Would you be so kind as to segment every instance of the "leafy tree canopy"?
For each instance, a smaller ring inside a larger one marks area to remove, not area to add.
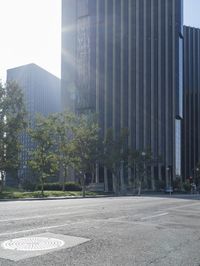
[[[25,119],[26,117],[26,113],[23,94],[21,88],[14,82],[9,82],[4,85],[0,83],[0,163],[1,181],[2,184],[5,177],[5,173],[8,171],[13,172],[11,171],[16,171],[19,167],[19,154],[21,146],[20,147],[19,137],[20,133],[25,129],[26,123]]]

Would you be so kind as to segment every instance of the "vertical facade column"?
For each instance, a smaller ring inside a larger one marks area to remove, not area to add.
[[[112,38],[113,52],[113,60],[112,64],[113,78],[113,82],[112,93],[113,97],[112,108],[113,115],[112,120],[113,136],[115,139],[116,135],[117,128],[116,123],[117,125],[116,121],[117,117],[116,112],[116,94],[117,96],[116,87],[116,32],[117,34],[116,27],[116,1],[118,0],[113,0],[113,21],[112,19],[113,27],[113,34]],[[113,191],[116,192],[115,179],[115,178],[112,174],[112,181]]]
[[[143,136],[143,140],[144,150],[146,150],[147,146],[147,134],[150,134],[148,133],[147,124],[147,108],[146,104],[147,90],[147,48],[146,41],[147,37],[146,20],[147,11],[146,8],[146,1],[149,1],[147,0],[142,0],[144,1],[143,22],[144,26],[143,39],[143,47],[144,53],[143,64],[144,80],[143,84],[144,92],[144,96],[143,100],[144,104],[144,119]]]
[[[97,19],[96,28],[96,113],[99,115],[100,110],[99,105],[100,98],[99,91],[99,70],[100,72],[99,65],[99,1],[101,0],[96,0],[97,4],[96,2],[96,12],[97,16],[96,21]]]
[[[121,20],[120,24],[121,28],[121,38],[120,42],[121,56],[120,77],[121,75],[120,82],[120,98],[121,102],[120,106],[121,108],[120,113],[120,127],[123,128],[125,127],[124,122],[124,111],[125,113],[124,106],[125,91],[124,76],[124,48],[125,50],[124,44],[125,40],[124,31],[124,0],[121,0]],[[122,162],[120,168],[120,179],[121,189],[122,193],[123,193],[125,189],[124,176],[124,168],[123,170],[124,165]]]
[[[162,82],[161,78],[162,78],[161,72],[162,68],[162,59],[163,55],[161,53],[161,45],[162,45],[161,41],[162,33],[161,25],[161,20],[163,19],[161,16],[161,1],[158,1],[158,141],[158,153],[156,156],[158,157],[159,154],[162,154],[162,122],[163,124],[161,113],[162,115],[162,108],[164,108],[164,106],[162,106],[162,98],[161,100],[162,94]],[[158,162],[158,174],[160,182],[162,179],[161,164],[162,163]]]
[[[115,111],[116,105],[115,101],[116,97],[116,77],[115,73],[116,57],[116,46],[115,42],[116,30],[115,20],[116,12],[116,0],[113,0],[113,31],[113,41],[112,39],[113,47],[113,60],[112,64],[113,70],[113,88],[112,86],[113,93],[112,91],[113,97],[113,104],[112,102],[113,110],[113,119],[112,123],[114,132],[115,135],[116,125],[116,115]]]
[[[179,55],[176,56],[177,48],[176,27],[176,19],[175,15],[176,11],[176,1],[173,1],[172,8],[172,52],[173,50],[172,55],[173,58],[172,63],[172,92],[173,98],[172,111],[172,122],[171,120],[173,130],[172,133],[173,133],[172,140],[173,140],[172,153],[173,158],[172,159],[172,163],[173,169],[171,174],[172,176],[171,177],[172,181],[175,179],[176,175],[176,100],[177,94],[176,96],[177,88],[178,85],[176,73],[178,74],[179,74],[179,71],[177,72],[176,64],[179,57]]]
[[[140,112],[139,105],[139,65],[140,63],[139,52],[141,48],[140,46],[139,39],[140,32],[139,31],[139,4],[140,0],[136,0],[136,89],[135,87],[136,91],[136,126],[136,149],[141,149],[140,145],[139,147],[140,139],[140,131],[139,133],[140,125],[139,127],[140,123],[139,112]]]
[[[104,136],[106,136],[106,134],[108,126],[108,106],[109,102],[108,91],[109,90],[108,85],[108,44],[109,46],[108,41],[108,0],[102,0],[105,1],[105,11],[104,9],[105,15],[105,24],[104,33],[105,45],[104,62],[104,92],[105,90],[104,99],[105,104],[104,107]]]
[[[74,111],[75,104],[74,99],[74,92],[68,88],[75,88],[76,82],[75,83],[76,77],[76,27],[77,19],[76,15],[77,5],[77,1],[73,0],[62,0],[62,45],[61,76],[61,102],[62,110]],[[70,31],[68,30],[70,27]]]
[[[101,123],[100,120],[99,114],[100,110],[99,105],[100,101],[100,97],[99,88],[100,90],[99,82],[100,76],[99,57],[99,1],[101,0],[96,0],[96,112],[98,115],[99,124]],[[99,164],[96,164],[96,169],[95,182],[98,183],[99,183]],[[105,177],[104,175],[104,181],[105,183],[105,178],[107,178],[107,176]]]
[[[155,86],[154,81],[154,63],[155,65],[154,58],[154,7],[152,3],[151,4],[150,10],[151,12],[151,22],[150,20],[151,26],[151,52],[150,50],[151,56],[151,70],[150,68],[151,74],[151,85],[150,83],[151,97],[150,101],[151,103],[151,118],[150,116],[151,122],[151,148],[153,156],[155,156],[154,145],[155,138],[154,133],[155,128],[154,123],[154,87]],[[153,175],[155,179],[155,175],[154,166],[153,168]]]
[[[105,75],[104,84],[104,88],[105,92],[104,99],[105,103],[104,120],[104,137],[105,137],[107,132],[108,126],[108,89],[109,89],[108,86],[108,0],[102,0],[105,1],[105,11],[104,9],[105,15],[105,26],[104,31],[105,37],[105,45],[104,64],[104,77]],[[105,167],[104,171],[104,175],[105,191],[108,192],[108,177],[107,170]]]
[[[133,90],[132,85],[132,0],[129,0],[128,5],[128,56],[128,97],[128,126],[129,132],[128,141],[128,145],[129,149],[132,149],[133,147],[132,139],[133,135],[132,126],[133,121],[132,116],[132,88]],[[130,187],[132,182],[132,172],[130,167],[128,170],[128,187]]]
[[[169,75],[168,77],[169,69],[169,40],[168,35],[169,37],[168,26],[169,23],[168,18],[168,1],[166,1],[165,14],[165,27],[166,45],[165,56],[166,60],[165,75],[166,80],[165,83],[165,124],[166,122],[165,129],[165,137],[166,135],[165,144],[166,149],[164,161],[165,160],[164,166],[165,168],[165,183],[169,182],[168,181],[168,173],[167,168],[169,164],[169,147],[168,142],[169,144],[169,139],[168,128],[170,127],[169,120],[169,99],[168,95],[169,85]]]
[[[198,132],[200,132],[200,74],[197,74],[197,78],[198,82],[197,87],[197,109],[198,119],[197,117],[198,125]],[[197,35],[197,60],[198,58],[197,63],[197,73],[200,73],[200,30],[198,30]],[[199,162],[200,160],[200,137],[198,134],[198,154],[197,156]]]

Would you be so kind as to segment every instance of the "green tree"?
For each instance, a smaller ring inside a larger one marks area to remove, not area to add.
[[[74,157],[75,161],[74,166],[75,168],[79,173],[81,177],[82,188],[83,192],[83,197],[85,197],[85,188],[86,174],[90,173],[88,174],[94,175],[96,163],[98,162],[101,156],[101,152],[99,134],[99,127],[97,122],[96,121],[96,117],[92,115],[84,115],[77,117],[76,123],[73,128],[73,133]]]
[[[150,150],[141,151],[137,150],[130,150],[129,153],[128,167],[130,168],[132,173],[134,173],[134,180],[138,190],[138,195],[141,195],[141,191],[142,185],[144,181],[147,176],[148,172],[148,166],[151,166],[153,163],[152,154]]]
[[[3,189],[3,186],[6,174],[7,172],[14,173],[17,177],[17,171],[19,167],[20,163],[19,158],[19,154],[21,147],[19,137],[20,133],[24,130],[26,126],[26,122],[25,120],[26,116],[26,112],[24,103],[24,99],[22,91],[17,83],[11,82],[13,83],[9,82],[4,85],[0,84],[0,172],[1,176],[0,181],[0,193]]]
[[[70,167],[72,167],[75,162],[74,152],[75,146],[74,148],[73,135],[73,128],[75,124],[76,118],[77,117],[73,114],[68,112],[65,112],[61,113],[55,114],[49,117],[51,119],[54,126],[55,136],[55,140],[54,138],[56,148],[55,150],[58,163],[60,167],[61,172],[63,176],[63,192],[65,189],[65,184]]]
[[[57,171],[58,171],[58,166],[57,159],[54,148],[54,134],[53,127],[54,129],[53,120],[48,117],[47,118],[40,115],[39,114],[36,118],[35,124],[34,128],[30,129],[29,128],[29,133],[34,143],[34,150],[30,152],[31,158],[29,162],[29,165],[34,172],[38,175],[39,180],[41,187],[41,191],[43,197],[44,195],[44,183],[48,176],[49,176],[53,174]]]
[[[123,180],[122,179],[120,183],[120,171],[122,166],[122,162],[124,165],[127,161],[128,157],[128,152],[126,143],[128,135],[128,130],[126,129],[121,129],[120,137],[116,138],[115,139],[113,129],[108,129],[105,137],[104,144],[104,153],[102,159],[102,164],[112,173],[113,179],[113,190],[117,195],[119,192],[121,188],[122,190],[122,184]]]
[[[199,190],[200,186],[200,160],[196,165],[196,166],[193,170],[193,179],[195,184],[196,184]]]

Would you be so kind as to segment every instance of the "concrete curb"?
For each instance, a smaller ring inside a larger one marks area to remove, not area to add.
[[[196,200],[200,200],[200,194],[172,194],[171,196],[167,194],[157,193],[159,194],[154,193],[156,194],[151,193],[153,194],[145,194],[139,195],[141,196],[131,194],[123,195],[114,195],[116,194],[105,195],[87,196],[84,198],[81,196],[73,196],[59,197],[55,197],[37,198],[28,198],[10,199],[0,199],[0,202],[5,202],[24,201],[39,201],[58,200],[77,199],[88,199],[103,198],[107,198],[116,197],[114,198],[121,197],[153,197],[172,198],[189,199]]]
[[[37,198],[27,198],[11,199],[0,199],[0,202],[8,202],[12,201],[10,202],[17,201],[42,201],[53,200],[57,200],[74,199],[83,199],[98,198],[113,197],[117,197],[114,195],[98,195],[96,196],[87,196],[84,198],[81,196],[75,196],[59,197],[53,197]]]

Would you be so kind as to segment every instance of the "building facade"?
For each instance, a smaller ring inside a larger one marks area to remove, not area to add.
[[[185,26],[184,29],[184,117],[182,129],[182,141],[183,145],[182,160],[182,170],[184,178],[188,178],[195,175],[195,169],[197,166],[197,164],[200,160],[200,103],[200,29]]]
[[[169,175],[174,178],[180,174],[181,164],[181,132],[180,119],[182,119],[182,106],[183,84],[182,80],[183,62],[183,41],[182,0],[62,0],[62,84],[63,106],[83,112],[89,110],[96,112],[99,116],[99,122],[102,134],[105,134],[108,128],[113,128],[117,138],[121,128],[129,128],[128,146],[141,151],[151,149],[155,162],[151,169],[151,181],[148,188],[155,188],[155,183],[161,181],[169,183]],[[124,182],[128,185],[128,174],[124,172]],[[104,170],[104,182],[108,173]],[[69,102],[74,104],[70,107]]]
[[[7,81],[14,81],[18,83],[22,90],[24,94],[26,110],[27,110],[27,118],[29,127],[34,128],[35,114],[39,113],[45,116],[51,113],[59,112],[61,110],[60,89],[60,79],[43,69],[35,64],[26,65],[7,70]],[[25,132],[20,136],[20,140],[23,148],[20,155],[21,165],[18,173],[20,180],[26,180],[30,178],[31,174],[27,163],[29,159],[30,155],[30,150],[35,146],[28,134]]]

